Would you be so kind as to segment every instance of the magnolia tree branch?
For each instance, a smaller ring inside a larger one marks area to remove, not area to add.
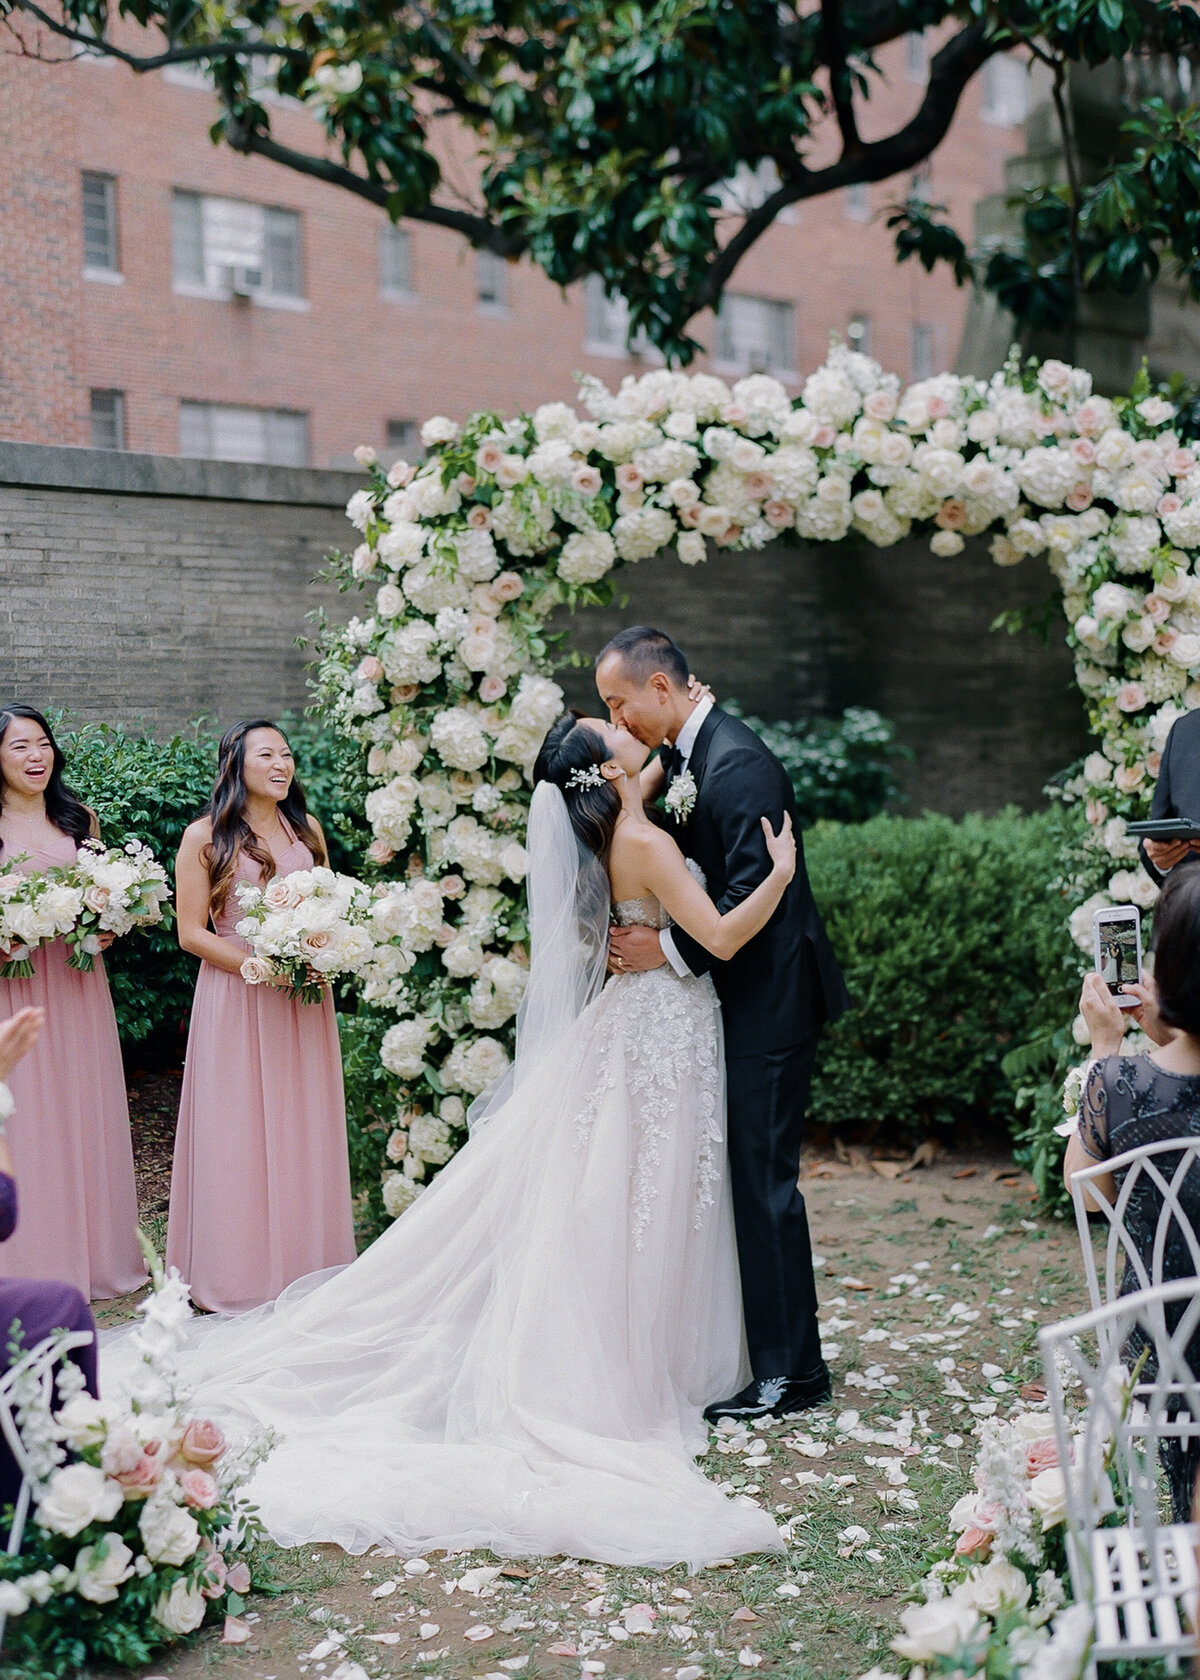
[[[843,10],[839,0],[821,0],[822,39],[833,104],[842,139],[842,157],[856,155],[861,146],[853,100],[853,90],[847,60]]]
[[[990,56],[1001,49],[1001,42],[989,39],[983,27],[973,24],[953,38],[932,60],[925,98],[909,122],[886,139],[860,143],[852,156],[845,153],[833,165],[811,172],[798,159],[779,189],[748,215],[711,264],[697,296],[694,314],[716,306],[723,288],[744,256],[786,206],[853,184],[877,181],[913,169],[927,158],[946,135],[965,87]]]
[[[32,17],[50,32],[85,49],[90,53],[119,61],[138,74],[155,71],[171,65],[221,58],[272,57],[307,63],[309,55],[299,49],[241,39],[218,40],[200,45],[171,46],[161,53],[149,55],[133,54],[119,47],[105,36],[92,34],[76,28],[47,12],[33,0],[0,0],[0,14],[10,14],[20,12]]]

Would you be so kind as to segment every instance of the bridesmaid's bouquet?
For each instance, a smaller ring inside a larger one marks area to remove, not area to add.
[[[82,903],[74,927],[66,932],[69,966],[85,972],[91,971],[100,948],[100,934],[109,933],[118,936],[159,923],[164,919],[164,907],[171,894],[167,873],[145,844],[133,838],[122,848],[105,848],[100,841],[89,840],[80,848],[75,865],[64,872],[70,883],[80,889]]]
[[[9,861],[9,867],[0,872],[0,959],[0,978],[30,978],[33,973],[32,956],[43,942],[69,935],[75,927],[83,906],[83,887],[71,879],[71,870],[55,869],[42,873],[24,874],[14,866],[26,860],[27,854],[18,854]]]
[[[234,889],[243,913],[235,931],[250,944],[252,953],[241,965],[242,978],[250,985],[267,983],[276,977],[286,977],[288,997],[306,1003],[320,1002],[328,982],[338,976],[358,973],[372,958],[377,940],[371,913],[374,897],[370,888],[355,878],[320,866],[274,878],[263,887],[241,882]]]

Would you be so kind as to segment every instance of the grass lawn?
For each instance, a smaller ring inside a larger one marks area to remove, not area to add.
[[[484,1552],[430,1556],[420,1574],[383,1555],[349,1558],[331,1546],[273,1554],[278,1595],[253,1597],[248,1608],[250,1642],[224,1646],[216,1629],[159,1657],[142,1679],[177,1680],[382,1680],[386,1675],[468,1680],[571,1676],[583,1680],[713,1680],[761,1671],[807,1680],[851,1680],[886,1658],[902,1596],[921,1575],[925,1550],[945,1537],[945,1514],[968,1483],[974,1423],[1039,1377],[1036,1329],[1085,1305],[1074,1228],[1034,1217],[1030,1185],[995,1159],[949,1155],[910,1173],[856,1154],[849,1160],[806,1158],[804,1183],[820,1267],[823,1334],[835,1377],[834,1404],[752,1434],[715,1435],[705,1471],[774,1511],[789,1537],[786,1555],[741,1560],[694,1574],[612,1568],[563,1558],[508,1565]]]

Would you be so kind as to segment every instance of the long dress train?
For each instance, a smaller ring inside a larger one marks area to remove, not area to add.
[[[748,1500],[725,1498],[691,1461],[708,1442],[700,1408],[746,1380],[740,1293],[723,1139],[723,1083],[719,1007],[709,978],[681,980],[668,967],[614,978],[408,1211],[351,1267],[328,1279],[294,1286],[275,1304],[230,1321],[199,1323],[182,1371],[200,1406],[228,1426],[270,1425],[283,1439],[250,1488],[272,1535],[284,1546],[330,1540],[356,1554],[379,1542],[409,1556],[440,1548],[486,1547],[503,1556],[571,1554],[619,1564],[667,1565],[782,1548],[776,1523]],[[618,920],[663,923],[652,899],[617,906]],[[109,1351],[105,1384],[119,1379],[120,1346]]]

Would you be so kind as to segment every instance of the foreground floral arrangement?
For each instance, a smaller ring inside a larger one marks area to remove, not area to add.
[[[138,1666],[157,1648],[222,1617],[231,1643],[249,1635],[237,1618],[251,1585],[250,1554],[263,1531],[242,1489],[271,1446],[267,1436],[232,1448],[214,1423],[194,1417],[177,1383],[174,1360],[191,1314],[186,1287],[174,1271],[167,1277],[157,1256],[144,1243],[154,1288],[139,1310],[143,1321],[132,1334],[141,1361],[129,1402],[95,1400],[84,1393],[78,1367],[66,1363],[59,1381],[61,1408],[54,1416],[44,1407],[39,1383],[15,1397],[18,1425],[37,1466],[39,1482],[21,1553],[0,1558],[0,1611],[8,1615],[4,1653],[11,1662],[30,1661],[39,1676],[64,1677],[90,1662]]]
[[[959,1499],[948,1516],[949,1540],[916,1590],[922,1600],[900,1613],[903,1632],[891,1642],[910,1676],[985,1674],[992,1680],[1079,1680],[1092,1634],[1087,1606],[1067,1603],[1070,1591],[1064,1549],[1065,1483],[1049,1411],[1033,1408],[1016,1411],[1009,1419],[987,1418],[978,1426],[973,1491]],[[877,1668],[861,1680],[900,1680]]]
[[[33,953],[41,944],[64,936],[69,949],[68,966],[90,973],[100,949],[100,934],[119,936],[162,922],[171,892],[167,872],[143,843],[132,839],[122,848],[105,848],[100,841],[88,840],[80,847],[75,864],[25,876],[13,866],[27,854],[7,860],[7,867],[0,874],[0,953],[8,956],[0,966],[0,978],[31,977]]]
[[[1200,465],[1172,428],[1173,406],[1145,388],[1118,402],[1092,396],[1090,375],[1059,362],[1009,364],[987,383],[945,373],[907,388],[867,357],[836,346],[794,402],[779,381],[757,374],[730,387],[716,377],[657,371],[626,380],[618,394],[585,380],[577,409],[557,402],[508,420],[489,413],[425,424],[425,461],[380,470],[370,449],[357,452],[373,479],[347,506],[363,542],[332,565],[344,586],[374,587],[373,611],[327,637],[317,679],[324,716],[361,747],[371,861],[383,871],[401,864],[408,886],[391,974],[377,973],[361,994],[375,1021],[356,1024],[385,1070],[366,1079],[368,1118],[392,1167],[382,1183],[387,1212],[398,1215],[460,1143],[467,1102],[504,1070],[527,969],[523,837],[532,763],[544,731],[562,707],[545,621],[554,608],[608,602],[614,571],[669,547],[689,566],[716,549],[759,549],[782,533],[833,543],[853,532],[883,548],[915,533],[950,560],[970,535],[991,533],[991,558],[1004,567],[1041,554],[1060,585],[1078,677],[1099,744],[1066,794],[1086,804],[1092,839],[1074,871],[1074,935],[1083,949],[1096,903],[1155,897],[1124,827],[1147,803],[1170,722],[1200,699],[1200,582],[1191,565],[1200,537]]]

